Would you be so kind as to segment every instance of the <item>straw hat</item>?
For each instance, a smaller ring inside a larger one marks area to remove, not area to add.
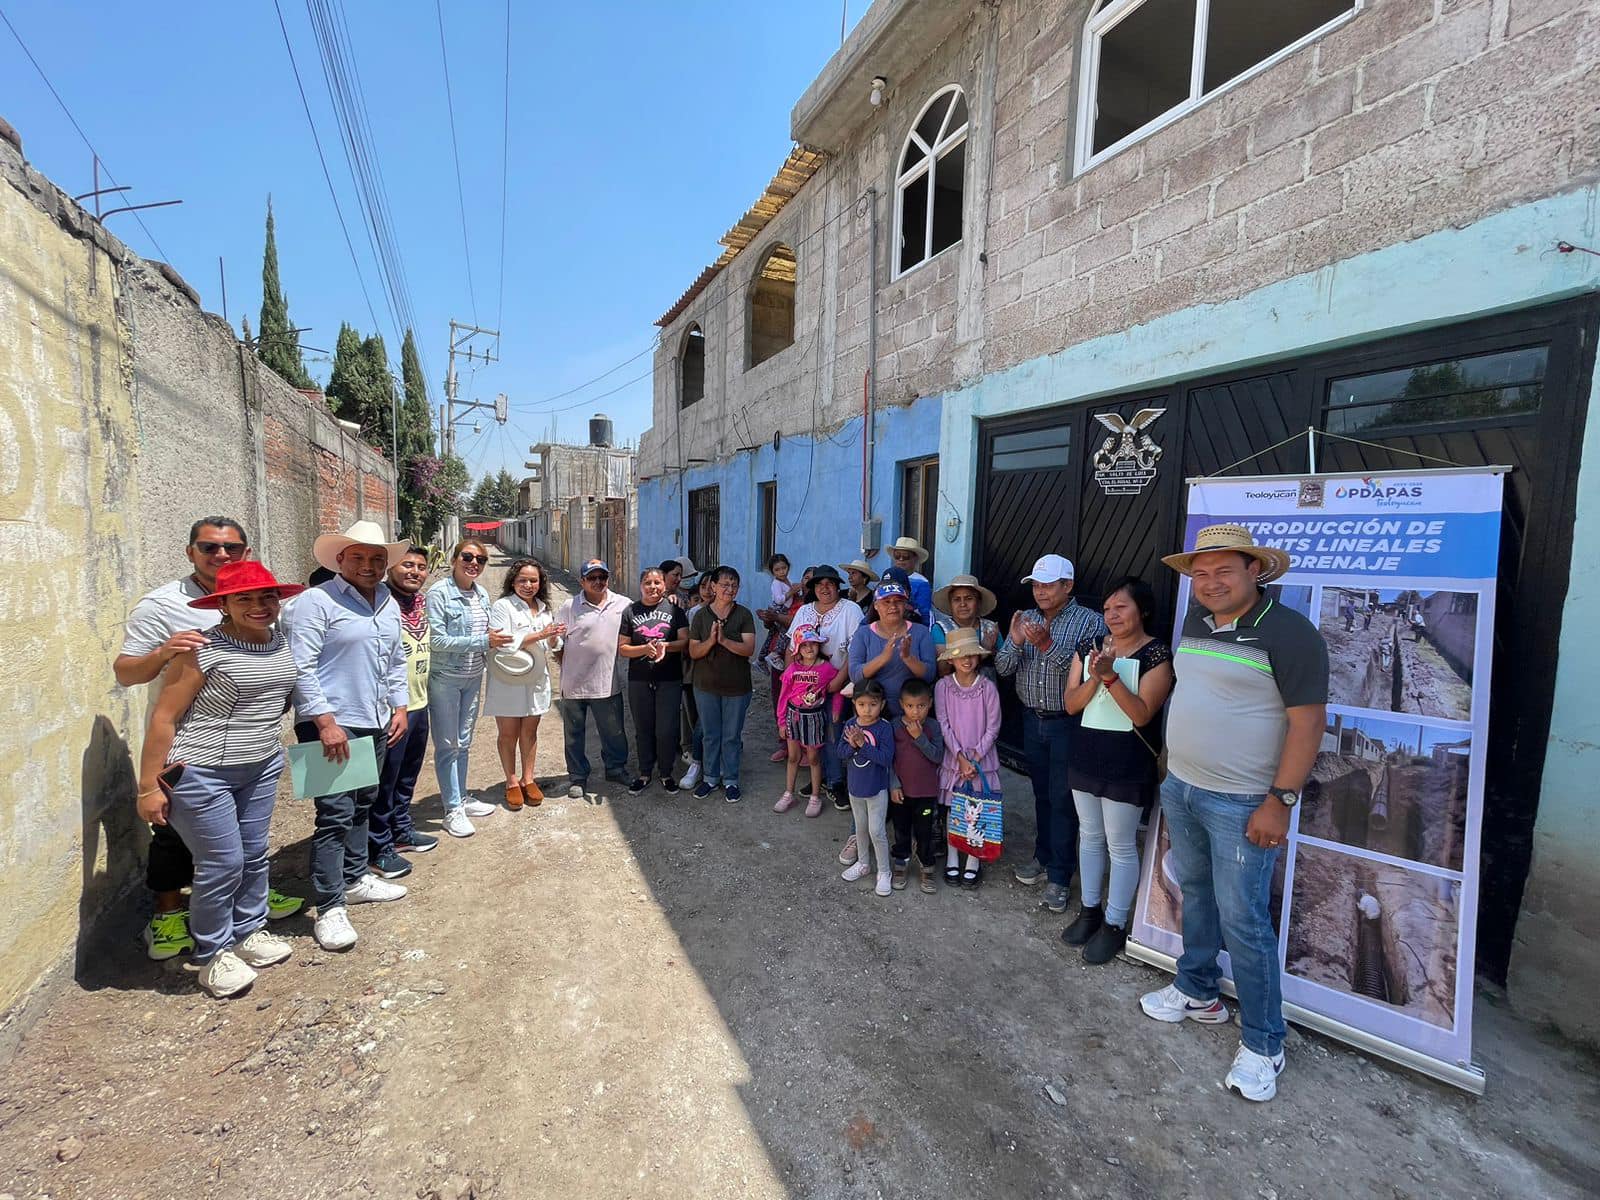
[[[1247,528],[1237,524],[1218,524],[1201,528],[1196,535],[1194,548],[1190,551],[1164,556],[1162,562],[1182,574],[1189,576],[1194,558],[1200,554],[1221,551],[1234,551],[1254,558],[1262,565],[1258,583],[1265,583],[1282,575],[1289,570],[1291,563],[1290,557],[1286,552],[1276,548],[1257,546]]]
[[[868,564],[859,558],[839,565],[840,570],[849,571],[853,570],[862,573],[869,582],[875,582],[878,578],[878,573]]]
[[[412,543],[409,539],[397,542],[387,542],[381,527],[375,522],[363,520],[354,523],[343,533],[327,533],[316,538],[313,544],[312,553],[318,564],[331,571],[338,572],[338,556],[351,545],[377,546],[385,549],[388,563],[393,565],[407,551]]]
[[[933,601],[934,607],[946,613],[951,613],[949,602],[951,592],[957,588],[966,588],[976,591],[980,596],[979,617],[987,617],[997,608],[997,599],[994,593],[985,587],[971,574],[962,574],[956,576],[946,585],[933,593]]]
[[[229,595],[261,590],[277,590],[281,599],[286,599],[306,590],[303,585],[279,582],[263,564],[254,560],[225,563],[218,571],[216,586],[212,592],[188,602],[189,607],[197,609],[221,609],[223,598]]]
[[[908,536],[902,536],[887,548],[888,553],[897,550],[910,551],[916,554],[919,566],[926,561],[930,553],[916,539]]]
[[[992,652],[981,644],[978,631],[967,628],[958,628],[946,632],[945,646],[938,657],[940,661],[952,661],[956,658],[968,655],[989,656]]]

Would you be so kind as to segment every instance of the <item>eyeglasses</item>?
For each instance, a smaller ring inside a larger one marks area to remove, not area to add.
[[[464,552],[458,556],[462,562],[473,564],[486,564],[489,560],[488,555],[476,555]]]
[[[245,542],[230,542],[198,541],[193,544],[201,553],[208,556],[224,550],[230,558],[241,558],[249,548]]]
[[[609,580],[609,574],[601,572],[596,572],[584,576],[583,578],[588,581],[592,581],[603,582]]]

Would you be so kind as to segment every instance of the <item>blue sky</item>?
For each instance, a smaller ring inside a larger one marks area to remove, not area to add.
[[[519,474],[527,445],[546,436],[552,419],[561,440],[582,440],[596,408],[613,417],[619,438],[637,438],[650,420],[650,394],[647,355],[584,391],[549,404],[547,400],[650,346],[656,319],[720,251],[716,240],[756,198],[788,153],[788,111],[839,45],[841,0],[624,2],[553,5],[513,0],[508,189],[503,312],[499,308],[505,3],[501,0],[448,0],[444,10],[474,288],[468,289],[435,7],[426,0],[343,0],[424,356],[441,396],[450,318],[502,328],[501,362],[462,376],[462,398],[511,397],[511,423],[457,434],[473,475],[504,465]],[[374,327],[317,160],[272,0],[178,5],[0,0],[0,5],[120,184],[135,185],[125,203],[182,198],[182,206],[144,214],[144,223],[210,311],[223,311],[217,258],[226,264],[228,316],[257,322],[265,199],[273,195],[283,284],[305,344],[331,350],[342,319],[369,333]],[[1,115],[18,128],[28,160],[71,194],[91,189],[91,156],[8,30],[0,26]],[[399,353],[338,135],[304,0],[279,0],[336,188],[391,358]],[[107,224],[140,254],[161,257],[145,232],[125,213]],[[330,365],[308,349],[308,367],[321,379]],[[848,0],[852,26],[869,0]]]

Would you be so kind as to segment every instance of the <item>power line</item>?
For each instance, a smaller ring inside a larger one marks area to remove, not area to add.
[[[459,149],[453,110],[453,104],[441,0],[435,0],[436,11],[452,147],[455,165],[459,209],[462,229],[464,258],[470,302],[472,307],[474,324],[478,321],[465,207]]]
[[[4,22],[10,32],[85,145],[96,158],[110,183],[115,187],[121,186],[111,172],[104,158],[95,147],[36,58],[4,11],[0,8],[0,21]],[[133,213],[135,220],[163,261],[170,263],[171,260],[137,211]]]
[[[375,329],[379,324],[352,240],[331,177],[292,48],[279,0],[273,0],[285,46],[324,177],[360,286],[370,316]]]
[[[511,51],[511,0],[507,0],[505,11],[504,91],[502,145],[502,194],[497,312],[495,328],[502,329],[505,271],[509,158],[509,95]]]
[[[653,353],[661,344],[658,336],[649,346],[591,379],[564,391],[538,400],[515,405],[511,407],[526,409],[530,411],[548,411],[539,407],[570,396],[613,374],[647,354]]]

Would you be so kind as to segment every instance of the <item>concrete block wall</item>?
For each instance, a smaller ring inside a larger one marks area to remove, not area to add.
[[[239,348],[226,323],[203,311],[175,273],[139,259],[26,163],[18,146],[0,140],[0,562],[0,637],[8,651],[2,711],[29,719],[0,722],[0,1003],[0,1038],[19,1030],[28,1010],[21,1002],[64,963],[82,962],[103,915],[133,910],[148,837],[133,811],[135,765],[146,711],[142,689],[120,689],[111,676],[127,613],[143,592],[188,570],[183,551],[192,520],[219,512],[243,521],[262,556],[281,578],[305,578],[315,533],[345,526],[362,514],[384,521],[392,503],[393,475],[383,457],[349,439],[329,412],[279,381]]]

